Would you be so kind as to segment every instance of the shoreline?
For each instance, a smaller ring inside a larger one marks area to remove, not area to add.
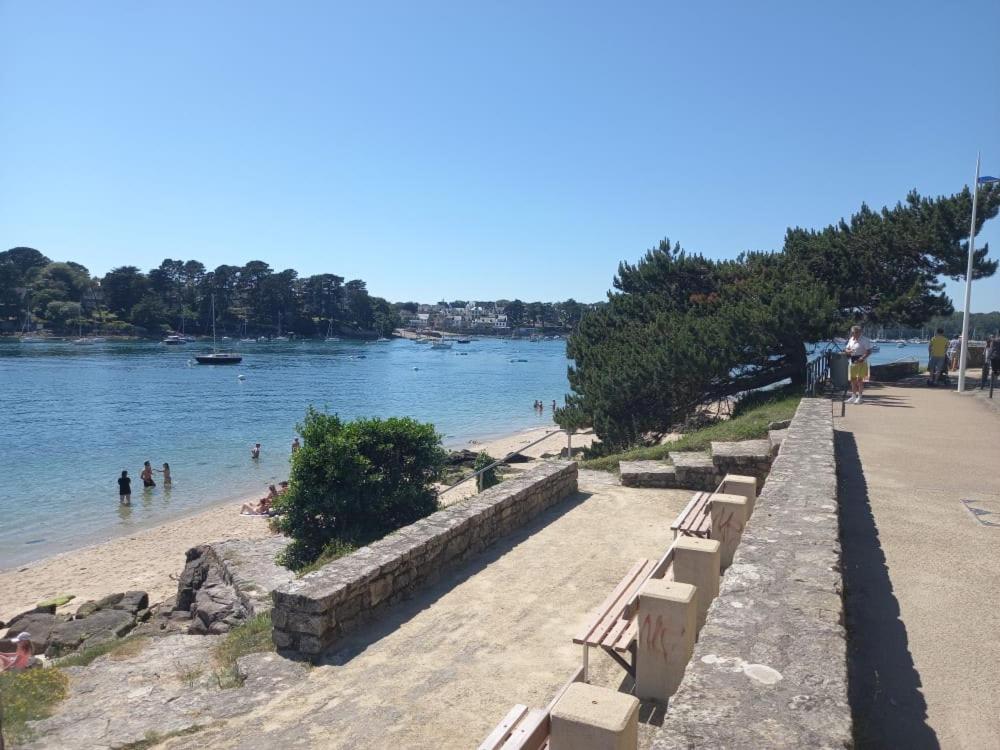
[[[138,589],[148,591],[151,602],[160,602],[176,593],[176,579],[184,568],[186,550],[198,545],[230,538],[263,538],[271,535],[266,518],[239,515],[240,504],[263,494],[267,487],[249,497],[221,500],[150,526],[56,553],[0,570],[0,621],[34,607],[39,602],[62,594],[73,594],[75,598],[59,612],[72,612],[83,602],[117,592]],[[519,450],[548,432],[558,429],[553,424],[528,428],[504,435],[469,441],[463,447],[472,450],[485,450],[498,459]],[[533,459],[547,452],[557,452],[565,446],[565,434],[557,433],[524,453]],[[450,493],[445,502],[456,502],[473,493],[475,482],[467,482],[462,490]],[[574,446],[584,445],[593,438],[589,434],[574,435]]]

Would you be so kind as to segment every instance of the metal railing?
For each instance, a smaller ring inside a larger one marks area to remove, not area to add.
[[[827,351],[816,357],[807,364],[805,386],[805,395],[813,397],[823,390],[824,387],[830,378],[830,364],[831,352]]]
[[[572,433],[561,429],[551,431],[542,437],[509,453],[505,456],[480,469],[438,492],[438,498],[450,491],[470,480],[500,465],[505,463],[525,450],[534,446],[555,435],[562,433],[566,433],[567,437],[567,454],[568,458],[572,458]]]

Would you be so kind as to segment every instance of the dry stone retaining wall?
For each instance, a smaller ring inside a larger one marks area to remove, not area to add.
[[[273,640],[281,653],[293,657],[314,659],[346,634],[354,630],[385,607],[403,599],[419,587],[436,582],[444,571],[453,568],[524,524],[577,489],[577,465],[573,462],[545,462],[519,476],[442,510],[273,591]]]
[[[725,573],[719,596],[713,603],[680,687],[670,701],[664,723],[657,730],[652,750],[676,750],[692,748],[837,748],[853,746],[847,688],[845,631],[841,623],[842,611],[836,472],[831,405],[827,399],[802,399],[738,547],[732,566]]]

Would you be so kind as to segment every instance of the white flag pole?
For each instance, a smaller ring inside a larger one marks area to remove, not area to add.
[[[975,235],[976,231],[976,216],[981,154],[977,152],[977,162],[975,179],[972,186],[972,211],[967,266],[965,295],[964,300],[964,311],[960,352],[958,391],[961,392],[965,390],[965,371],[967,362],[971,292]]]

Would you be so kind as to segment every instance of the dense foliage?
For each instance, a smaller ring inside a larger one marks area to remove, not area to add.
[[[500,480],[498,476],[496,467],[492,467],[477,476],[476,479],[477,491],[482,491],[498,484]],[[475,460],[472,471],[477,472],[496,462],[494,458],[484,451],[480,451]]]
[[[304,444],[293,456],[289,488],[274,504],[278,513],[274,525],[293,540],[287,548],[282,562],[294,570],[313,562],[330,543],[365,544],[437,510],[437,497],[431,483],[442,469],[446,455],[432,425],[405,418],[342,420],[336,416],[310,409],[299,429]]]
[[[585,316],[569,341],[571,404],[584,412],[607,447],[623,447],[663,434],[708,403],[788,378],[797,383],[805,376],[806,344],[844,332],[852,322],[919,325],[933,316],[953,312],[940,278],[964,276],[972,196],[968,190],[953,196],[929,199],[912,192],[904,203],[877,213],[865,206],[851,219],[818,231],[789,229],[781,253],[746,253],[733,260],[715,261],[686,251],[665,239],[635,264],[621,263],[606,305]],[[1000,210],[1000,189],[981,189],[977,230]],[[998,264],[987,259],[988,247],[976,251],[975,276],[992,275]]]
[[[211,296],[216,297],[216,315],[220,332],[235,335],[271,335],[278,331],[305,336],[322,335],[331,328],[339,334],[386,335],[401,323],[399,308],[378,297],[370,296],[363,280],[348,280],[330,273],[301,278],[292,268],[277,272],[261,261],[251,261],[242,266],[223,265],[209,272],[200,261],[166,260],[146,274],[133,266],[121,266],[96,279],[86,268],[76,263],[54,262],[35,249],[20,247],[0,253],[0,324],[7,329],[21,329],[27,319],[32,329],[39,324],[61,333],[81,330],[158,335],[172,329],[204,334],[211,331]]]

